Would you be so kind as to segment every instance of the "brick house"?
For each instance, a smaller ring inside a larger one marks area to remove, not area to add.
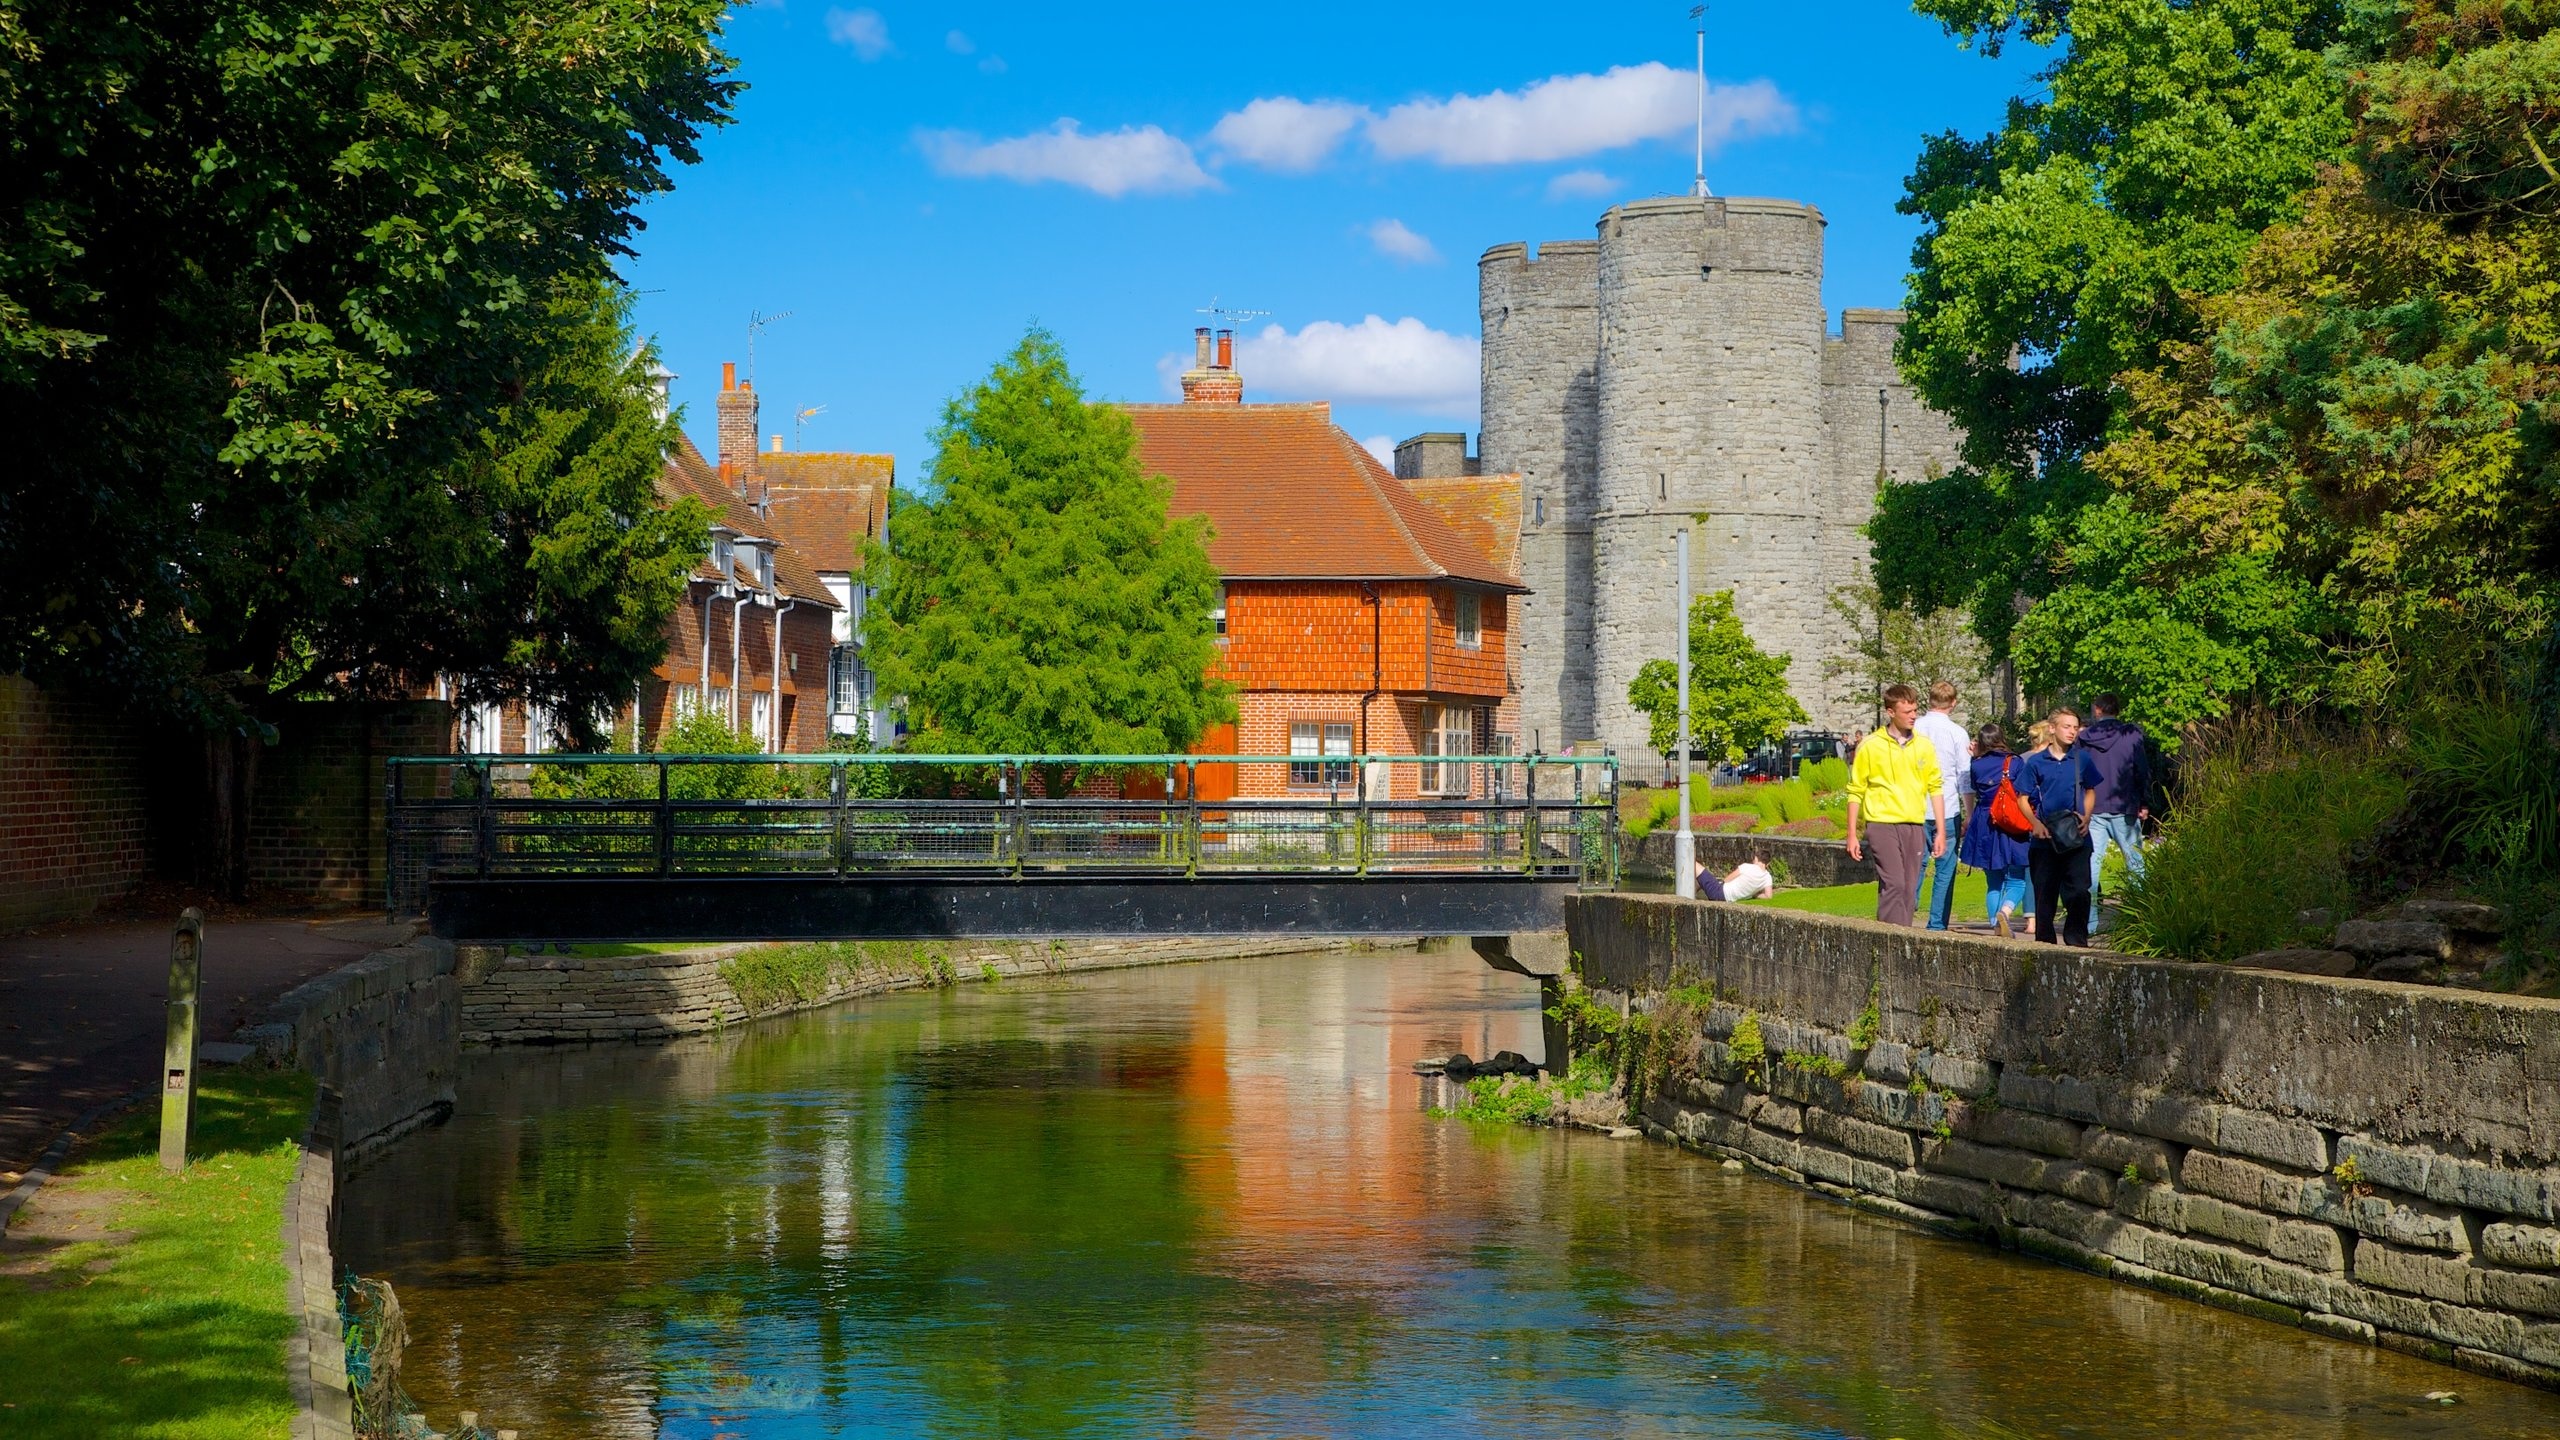
[[[683,435],[665,457],[657,488],[662,499],[697,498],[712,511],[708,544],[668,625],[667,652],[616,719],[632,749],[659,750],[678,716],[706,709],[759,739],[768,753],[824,750],[829,734],[854,731],[854,697],[867,697],[857,651],[848,649],[847,611],[859,605],[859,535],[885,529],[889,481],[888,456],[804,455],[756,452],[756,393],[725,363],[718,407],[719,460],[716,467]],[[553,719],[537,707],[484,704],[457,708],[455,749],[467,753],[542,753],[559,744]],[[843,568],[832,577],[820,568],[831,563]],[[439,683],[438,698],[450,698],[450,686]]]
[[[1517,746],[1508,618],[1511,597],[1525,592],[1513,573],[1462,531],[1481,504],[1471,496],[1424,501],[1331,419],[1329,404],[1243,404],[1227,333],[1198,332],[1198,365],[1183,377],[1183,403],[1127,405],[1143,464],[1173,481],[1173,513],[1205,515],[1213,529],[1209,553],[1225,581],[1216,621],[1221,652],[1217,673],[1238,685],[1238,721],[1202,737],[1195,753],[1305,756],[1303,763],[1200,776],[1202,795],[1316,793],[1352,787],[1351,765],[1323,763],[1326,756],[1496,754]],[[1488,780],[1480,766],[1390,766],[1383,780],[1395,798],[1481,793]]]

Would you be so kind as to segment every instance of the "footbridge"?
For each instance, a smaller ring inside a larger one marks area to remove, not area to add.
[[[1606,756],[582,755],[397,757],[387,765],[387,908],[396,915],[423,913],[435,934],[472,943],[1188,936],[1289,933],[1309,936],[1500,935],[1559,930],[1567,894],[1617,884],[1616,761]]]

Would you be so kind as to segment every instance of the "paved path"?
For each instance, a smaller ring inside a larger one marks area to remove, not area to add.
[[[142,1084],[157,1073],[164,1042],[167,969],[174,914],[167,920],[63,927],[0,939],[0,1189],[14,1184],[60,1130],[87,1109]],[[199,1016],[202,1039],[220,1039],[253,1022],[272,1000],[300,982],[408,937],[411,927],[386,928],[378,919],[342,915],[323,918],[249,918],[208,920]]]

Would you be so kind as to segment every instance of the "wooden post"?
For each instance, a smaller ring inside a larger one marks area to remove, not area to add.
[[[173,937],[167,996],[167,1030],[164,1056],[161,1116],[160,1161],[163,1170],[175,1173],[186,1166],[191,1135],[204,915],[191,906],[182,912]]]

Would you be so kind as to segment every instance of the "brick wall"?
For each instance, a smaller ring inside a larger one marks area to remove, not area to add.
[[[709,686],[737,689],[736,724],[745,729],[752,725],[753,695],[774,692],[774,627],[778,617],[782,632],[780,697],[785,728],[784,750],[798,754],[823,750],[827,741],[828,667],[835,611],[801,604],[785,610],[715,598],[709,603]],[[643,748],[655,748],[674,720],[674,685],[704,685],[704,586],[697,584],[668,621],[668,652],[641,694]]]
[[[142,772],[143,741],[139,728],[103,703],[46,693],[19,676],[0,676],[0,931],[86,916],[102,903],[127,894],[149,877],[149,822]]]
[[[382,808],[387,755],[440,754],[450,749],[451,707],[435,700],[377,703],[323,702],[290,707],[277,721],[278,742],[261,755],[250,821],[249,862],[251,891],[262,898],[357,904],[380,899],[384,872]]]

